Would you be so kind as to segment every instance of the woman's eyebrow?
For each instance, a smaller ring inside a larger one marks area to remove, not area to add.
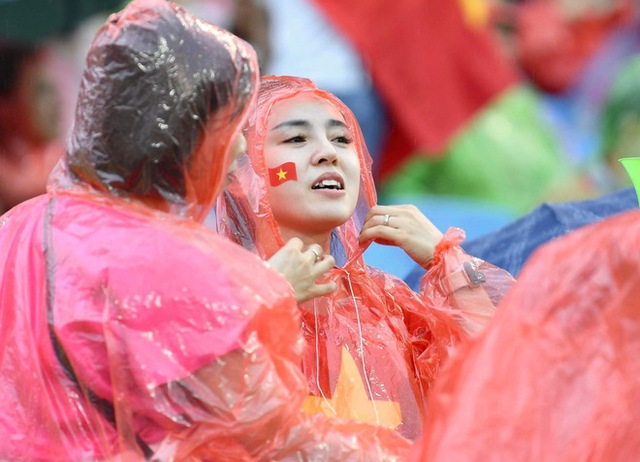
[[[331,119],[327,122],[326,126],[331,128],[333,127],[348,128],[348,126],[343,121],[336,119]]]
[[[296,119],[294,120],[288,120],[281,123],[273,127],[271,131],[274,131],[283,128],[294,127],[298,127],[309,128],[311,125],[309,121],[301,119]],[[330,128],[336,127],[345,128],[349,128],[343,121],[336,119],[331,119],[326,122],[326,126]]]
[[[282,128],[287,127],[310,127],[310,123],[308,121],[304,120],[289,120],[281,123],[272,128],[272,131]]]

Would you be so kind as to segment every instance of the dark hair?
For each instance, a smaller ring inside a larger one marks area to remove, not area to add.
[[[34,46],[21,44],[0,44],[0,98],[5,98],[11,94],[16,88],[21,71],[25,64],[37,55],[38,51]]]
[[[115,194],[144,197],[159,196],[170,202],[181,203],[185,194],[185,173],[208,117],[224,108],[231,109],[228,123],[240,113],[251,95],[253,71],[249,57],[242,53],[234,35],[199,21],[177,6],[167,3],[165,7],[146,12],[143,22],[138,15],[131,21],[117,14],[98,32],[89,51],[76,110],[75,122],[68,150],[68,166],[74,175],[100,189],[106,189]]]

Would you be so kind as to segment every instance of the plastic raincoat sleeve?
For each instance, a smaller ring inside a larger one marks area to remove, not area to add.
[[[453,316],[466,334],[472,335],[482,331],[492,318],[496,307],[506,294],[515,280],[508,272],[489,263],[465,253],[460,246],[465,237],[464,231],[457,228],[450,228],[436,248],[433,261],[421,281],[421,293],[426,302],[448,315]]]
[[[434,259],[427,274],[423,277],[421,294],[414,292],[402,280],[374,268],[369,268],[369,274],[386,297],[386,306],[392,307],[391,312],[399,311],[406,327],[406,334],[412,350],[413,366],[425,398],[429,395],[443,366],[454,350],[482,331],[493,317],[497,305],[515,281],[508,272],[466,254],[459,246],[465,235],[460,229],[451,228],[437,247]]]
[[[464,231],[452,227],[436,248],[435,256],[427,273],[422,279],[421,294],[414,293],[403,281],[377,270],[372,275],[387,297],[387,306],[397,306],[402,312],[413,354],[413,365],[425,397],[429,395],[442,367],[455,349],[483,330],[492,318],[499,303],[515,281],[509,273],[486,262],[466,254],[459,245],[464,238]]]
[[[462,349],[443,371],[440,381],[432,393],[431,412],[424,429],[423,440],[416,448],[413,461],[442,461],[625,461],[636,460],[640,451],[640,439],[637,429],[640,424],[640,360],[638,355],[640,320],[638,270],[638,249],[640,238],[640,212],[632,211],[573,232],[540,248],[523,269],[517,285],[506,296],[495,318],[484,333]]]

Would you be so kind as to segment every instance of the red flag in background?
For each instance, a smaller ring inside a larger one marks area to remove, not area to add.
[[[482,25],[482,0],[314,0],[332,22],[351,40],[372,76],[375,86],[387,107],[390,120],[390,136],[382,156],[380,171],[381,178],[395,170],[408,156],[418,150],[433,156],[442,154],[453,135],[468,122],[475,112],[516,81],[515,69],[500,49],[499,45],[486,26]]]
[[[297,180],[296,164],[293,162],[286,162],[274,168],[268,168],[269,174],[269,178],[271,186],[278,186],[285,182],[289,180]]]

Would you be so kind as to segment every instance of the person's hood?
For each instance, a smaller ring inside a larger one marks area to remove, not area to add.
[[[177,5],[161,0],[135,0],[120,13],[112,15],[96,35],[88,52],[77,103],[74,126],[68,143],[64,166],[67,173],[57,173],[52,189],[68,187],[68,179],[74,184],[112,196],[150,201],[173,213],[200,219],[206,214],[224,183],[231,141],[241,128],[257,84],[258,68],[254,49],[232,34],[198,19]],[[206,141],[212,147],[197,155],[199,145]]]
[[[269,257],[285,244],[278,225],[273,215],[269,201],[268,186],[269,173],[264,158],[264,150],[267,122],[273,107],[281,101],[306,93],[319,97],[336,107],[344,117],[346,124],[353,130],[353,140],[361,164],[361,176],[359,197],[355,211],[348,221],[334,230],[331,243],[331,251],[338,265],[342,266],[349,260],[359,259],[366,247],[360,245],[358,237],[368,211],[377,201],[374,181],[371,172],[371,159],[365,144],[360,127],[355,117],[348,107],[334,95],[320,89],[310,80],[296,77],[280,76],[267,76],[261,81],[257,104],[249,117],[249,124],[245,132],[248,144],[248,157],[242,159],[234,179],[220,199],[217,209],[218,230],[245,247],[253,250],[265,258]]]

